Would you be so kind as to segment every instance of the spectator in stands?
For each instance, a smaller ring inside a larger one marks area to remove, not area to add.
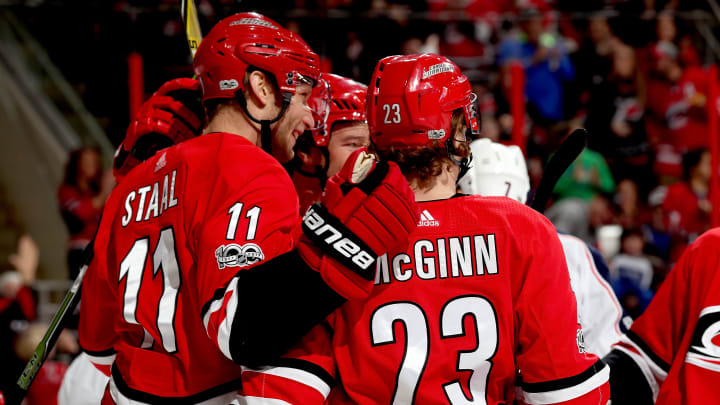
[[[587,104],[587,116],[584,124],[590,133],[589,148],[602,153],[615,177],[629,177],[642,187],[641,194],[646,195],[655,181],[650,159],[651,155],[644,124],[644,87],[636,66],[635,50],[625,44],[617,43],[612,52],[612,68],[607,80],[592,88],[590,98]]]
[[[586,148],[561,177],[554,189],[555,202],[546,212],[547,216],[559,230],[576,236],[591,244],[595,241],[590,229],[608,222],[612,217],[611,208],[609,203],[604,195],[611,194],[615,191],[615,183],[612,175],[602,155]]]
[[[615,181],[603,156],[596,152],[586,148],[570,166],[560,179],[555,187],[554,192],[557,196],[558,201],[568,198],[578,198],[587,201],[591,200],[600,193],[611,193],[615,191]]]
[[[527,99],[529,111],[534,121],[541,124],[545,123],[550,124],[565,120],[563,95],[564,89],[564,83],[574,78],[575,70],[567,54],[563,39],[556,34],[546,30],[543,25],[542,15],[536,8],[529,8],[522,11],[519,16],[522,32],[517,35],[502,42],[498,50],[498,65],[504,70],[508,69],[511,63],[520,62],[524,68],[526,76],[526,83],[525,92]]]
[[[698,66],[685,67],[678,61],[678,49],[672,42],[660,41],[654,47],[655,62],[653,76],[648,85],[648,109],[649,115],[647,125],[651,140],[655,143],[656,159],[655,170],[661,175],[678,178],[682,175],[682,155],[689,150],[708,146],[707,101],[707,72]]]
[[[587,35],[578,50],[571,55],[571,60],[577,71],[577,75],[571,88],[570,94],[580,101],[580,105],[588,102],[593,88],[602,85],[607,79],[612,69],[613,63],[612,58],[615,47],[621,42],[614,34],[604,13],[600,12],[591,16],[587,22]]]
[[[690,243],[710,226],[710,216],[713,208],[709,199],[709,185],[712,168],[710,152],[706,148],[701,148],[690,151],[683,156],[683,163],[684,181],[669,185],[662,205],[669,231],[673,239],[672,243],[671,260],[678,259],[686,245]]]
[[[700,66],[700,58],[696,49],[692,44],[692,38],[686,33],[679,29],[677,20],[672,12],[668,11],[663,11],[658,16],[656,22],[656,34],[658,42],[663,41],[671,42],[677,46],[679,51],[678,58],[683,66]]]
[[[624,309],[633,319],[638,317],[644,310],[652,299],[653,293],[651,289],[654,273],[651,261],[644,253],[645,247],[645,240],[642,231],[636,228],[624,229],[621,239],[621,251],[610,261],[611,283],[613,288]]]
[[[665,220],[665,215],[662,206],[667,190],[667,186],[659,186],[651,191],[647,199],[647,203],[649,210],[649,217],[642,226],[647,244],[648,250],[664,261],[666,266],[669,259],[671,237],[667,229],[667,224]]]
[[[70,239],[68,247],[68,261],[69,275],[72,280],[76,278],[82,263],[82,253],[94,236],[103,205],[114,184],[114,180],[110,171],[103,172],[100,161],[100,151],[93,148],[82,148],[72,152],[66,167],[65,178],[58,191],[58,198],[60,211],[70,233]]]
[[[0,389],[5,395],[9,404],[19,403],[18,393],[14,385],[47,329],[48,325],[34,323],[37,319],[36,301],[31,287],[36,277],[40,253],[38,247],[31,237],[23,234],[18,241],[17,252],[8,257],[12,269],[0,273],[0,360]],[[56,393],[67,365],[50,360],[44,365],[28,393],[25,405],[42,404],[53,404]],[[59,352],[75,355],[80,350],[76,337],[67,331],[62,331],[55,346]]]
[[[614,198],[614,202],[616,209],[614,222],[626,228],[635,228],[640,226],[649,220],[650,214],[640,197],[638,184],[632,178],[623,178],[618,182]]]
[[[2,359],[0,369],[0,389],[5,395],[8,403],[17,403],[16,391],[12,388],[24,366],[24,362],[16,357],[13,350],[13,344],[17,337],[27,328],[28,324],[36,320],[36,302],[31,286],[34,283],[39,259],[39,250],[34,241],[27,234],[19,238],[17,252],[9,256],[9,268],[0,274],[0,359]]]

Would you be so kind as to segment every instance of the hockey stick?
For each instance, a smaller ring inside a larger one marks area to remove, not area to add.
[[[192,58],[194,59],[195,54],[202,40],[202,33],[199,22],[196,5],[194,0],[182,0],[181,9],[181,14],[184,25],[187,38]]]
[[[92,259],[93,253],[93,248],[95,237],[93,239],[83,252],[84,261],[78,275],[63,300],[58,310],[52,320],[48,329],[29,360],[17,382],[17,386],[19,391],[18,403],[21,402],[48,356],[55,344],[67,321],[77,305],[80,297],[79,290],[81,286],[84,275]]]
[[[544,168],[544,172],[532,201],[529,206],[539,212],[543,213],[555,186],[559,179],[580,154],[584,149],[587,143],[588,135],[587,130],[580,128],[573,131],[563,142],[555,153],[551,157]]]
[[[92,259],[93,254],[94,236],[93,239],[83,252],[83,264],[78,275],[53,318],[48,329],[29,360],[17,382],[18,394],[18,404],[23,399],[55,344],[69,317],[74,311],[79,301],[80,295],[79,293],[85,273]],[[191,54],[193,58],[202,38],[197,12],[194,0],[183,0],[181,13],[185,28]]]

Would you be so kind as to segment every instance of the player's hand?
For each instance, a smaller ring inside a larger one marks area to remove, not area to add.
[[[198,136],[203,128],[204,111],[200,99],[201,95],[198,81],[194,79],[181,78],[172,80],[164,84],[142,105],[133,121],[127,130],[125,139],[116,152],[113,164],[113,172],[118,182],[133,168],[150,157],[157,151],[164,148]]]
[[[419,216],[413,193],[397,165],[391,162],[379,162],[363,148],[353,153],[339,172],[328,180],[321,202],[312,206],[307,212],[303,220],[304,237],[300,240],[299,251],[304,260],[312,267],[320,271],[325,281],[337,292],[347,298],[363,298],[370,292],[375,278],[375,263],[378,257],[407,240],[408,235],[416,228]]]

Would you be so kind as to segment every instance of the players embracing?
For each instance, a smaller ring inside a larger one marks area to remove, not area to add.
[[[258,13],[242,13],[224,19],[213,28],[197,51],[194,68],[200,82],[204,116],[192,118],[193,109],[179,100],[179,93],[198,91],[195,81],[171,82],[144,107],[116,155],[115,168],[120,180],[108,199],[95,241],[92,259],[84,279],[79,341],[93,363],[110,376],[103,399],[104,404],[182,403],[227,404],[237,400],[242,391],[240,365],[260,365],[278,357],[349,297],[364,296],[372,287],[373,262],[390,247],[405,240],[418,221],[413,195],[397,166],[358,155],[348,161],[348,168],[327,182],[328,193],[316,210],[322,219],[343,234],[343,253],[355,245],[363,253],[362,261],[346,261],[336,255],[337,244],[324,239],[296,239],[299,222],[297,195],[283,164],[293,159],[296,138],[314,126],[308,100],[319,79],[318,58],[301,38]],[[378,235],[366,228],[372,220],[392,224],[393,232]]]
[[[456,193],[456,181],[468,165],[470,133],[480,131],[475,102],[468,80],[451,61],[435,54],[386,57],[378,63],[368,89],[366,109],[371,138],[379,158],[397,163],[411,186],[423,219],[405,244],[397,245],[378,261],[374,287],[367,299],[350,300],[304,338],[303,342],[282,358],[260,368],[245,370],[243,385],[246,403],[366,403],[511,403],[514,399],[526,403],[604,404],[609,400],[608,369],[597,357],[584,351],[576,314],[576,306],[560,241],[549,220],[524,205],[503,197],[464,196]],[[373,224],[378,234],[389,231],[383,223]]]
[[[514,200],[457,195],[456,181],[469,169],[469,139],[479,133],[480,122],[470,84],[453,63],[437,55],[393,56],[379,61],[366,95],[363,85],[333,75],[321,82],[316,56],[300,38],[259,14],[245,13],[229,17],[216,26],[199,49],[195,67],[202,87],[191,81],[175,82],[147,102],[115,160],[120,183],[108,205],[85,286],[81,342],[97,366],[113,366],[104,401],[108,403],[348,403],[510,403],[514,399],[526,403],[604,404],[609,397],[608,369],[596,356],[584,352],[565,260],[556,234],[547,219]],[[317,188],[307,199],[323,202],[310,210],[303,223],[306,236],[297,241],[298,215],[296,191],[283,167],[293,160],[295,140],[312,129],[323,159],[298,154],[326,188],[323,196]],[[206,118],[186,100],[166,96],[201,92]],[[367,145],[366,119],[379,163],[360,148]],[[282,358],[278,357],[318,322],[319,324]],[[327,94],[314,88],[319,82],[329,86]],[[309,107],[324,102],[326,109]]]

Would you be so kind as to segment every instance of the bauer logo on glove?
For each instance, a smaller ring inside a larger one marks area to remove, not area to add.
[[[320,204],[315,204],[308,209],[303,219],[303,229],[306,235],[317,244],[324,244],[329,247],[324,250],[332,257],[348,268],[356,268],[355,272],[367,280],[372,280],[374,276],[375,253],[364,243],[354,235]]]
[[[304,237],[300,239],[298,250],[306,263],[320,272],[324,280],[337,292],[347,298],[364,298],[372,288],[375,274],[375,263],[378,257],[399,244],[406,242],[409,234],[416,228],[419,217],[413,194],[396,163],[379,161],[365,149],[358,149],[350,155],[342,169],[328,180],[321,202],[312,206],[303,219]]]

